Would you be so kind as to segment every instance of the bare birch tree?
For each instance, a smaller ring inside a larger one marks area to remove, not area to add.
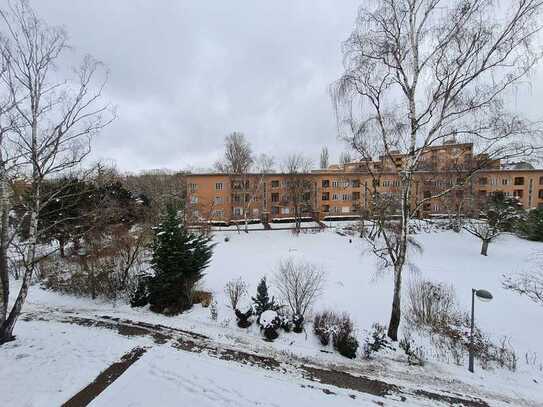
[[[541,53],[535,43],[541,27],[541,0],[513,0],[507,3],[507,10],[501,9],[498,2],[490,0],[381,0],[367,2],[359,11],[354,31],[343,45],[345,72],[332,88],[340,133],[362,159],[371,162],[376,153],[384,156],[400,179],[399,196],[399,224],[392,231],[384,229],[381,233],[385,241],[394,241],[399,244],[387,245],[387,254],[394,272],[394,290],[388,336],[396,341],[401,315],[402,273],[406,260],[410,220],[422,205],[455,189],[453,185],[420,200],[415,200],[413,190],[416,174],[426,149],[451,138],[473,143],[481,159],[463,175],[465,180],[493,159],[507,160],[528,155],[534,151],[539,133],[532,123],[508,111],[506,100],[512,88],[525,78],[540,59]],[[397,159],[398,152],[404,155],[402,159]]]
[[[327,169],[329,165],[329,152],[327,147],[325,146],[324,146],[321,151],[320,158],[320,169]]]
[[[7,73],[11,97],[17,102],[15,108],[22,126],[12,138],[13,150],[19,157],[29,196],[24,202],[29,226],[27,239],[18,247],[24,266],[24,273],[21,287],[11,309],[0,328],[0,344],[13,339],[13,330],[27,296],[29,286],[38,261],[44,255],[38,247],[38,242],[41,231],[38,219],[41,208],[47,204],[42,195],[42,185],[46,179],[75,170],[90,151],[90,138],[113,120],[114,115],[109,106],[102,103],[102,91],[108,77],[101,63],[88,56],[83,59],[79,67],[74,68],[74,78],[59,79],[61,73],[57,69],[60,65],[63,53],[68,49],[67,36],[63,29],[50,26],[39,18],[25,0],[9,3],[7,8],[0,11],[0,17],[6,42],[2,44],[2,50],[9,58]],[[55,194],[50,194],[47,199],[55,199]]]
[[[295,225],[296,232],[300,232],[302,214],[311,210],[312,206],[312,199],[315,193],[309,173],[310,173],[312,164],[311,160],[300,154],[291,154],[285,159],[283,171],[285,175],[287,198],[288,202],[292,205],[294,211]]]

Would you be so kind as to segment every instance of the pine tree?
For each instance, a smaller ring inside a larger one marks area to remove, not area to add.
[[[153,311],[171,313],[178,313],[190,308],[192,304],[192,293],[194,286],[204,275],[204,270],[209,264],[212,254],[211,238],[189,232],[181,223],[174,209],[169,209],[163,222],[156,227],[152,247],[153,254],[151,262],[155,275],[148,279],[149,302]]]
[[[264,312],[268,310],[272,310],[276,311],[279,307],[276,305],[274,297],[270,300],[267,286],[266,279],[264,276],[260,281],[257,287],[257,293],[256,297],[252,297],[254,304],[255,312],[259,317]]]
[[[543,208],[538,208],[529,211],[526,218],[519,222],[519,234],[529,240],[536,241],[543,241]]]

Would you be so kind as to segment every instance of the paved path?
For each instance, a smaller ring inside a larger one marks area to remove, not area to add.
[[[202,352],[211,357],[227,360],[293,375],[315,382],[314,388],[319,389],[327,394],[334,395],[333,391],[318,385],[323,384],[376,396],[410,402],[436,402],[440,405],[460,405],[470,407],[488,407],[488,403],[482,399],[440,390],[436,392],[409,388],[362,375],[356,375],[343,371],[322,366],[308,365],[306,361],[300,360],[291,355],[287,361],[280,361],[270,356],[243,350],[217,343],[204,335],[162,325],[116,318],[106,315],[88,317],[58,311],[44,311],[25,313],[23,320],[52,321],[89,327],[107,328],[126,336],[144,336],[152,338],[156,344],[169,343],[173,348],[190,352]],[[63,404],[68,407],[85,406],[105,390],[140,358],[147,350],[143,347],[136,347],[98,375],[96,379]],[[354,392],[350,397],[357,398]]]

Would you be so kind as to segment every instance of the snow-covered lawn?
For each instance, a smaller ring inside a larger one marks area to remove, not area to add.
[[[315,311],[326,309],[348,312],[355,322],[359,341],[363,342],[366,332],[374,322],[388,324],[392,292],[391,275],[377,273],[376,260],[362,239],[339,235],[330,229],[317,233],[302,233],[296,237],[291,231],[217,232],[214,239],[217,243],[212,261],[202,282],[203,289],[212,291],[218,307],[218,321],[211,320],[209,308],[196,306],[188,312],[175,317],[157,315],[145,309],[133,309],[126,305],[74,297],[45,291],[36,286],[31,288],[25,312],[74,311],[81,315],[108,315],[166,325],[203,333],[216,341],[284,358],[291,354],[315,362],[339,365],[361,372],[368,371],[368,363],[360,358],[352,361],[335,354],[324,353],[309,325],[306,334],[282,333],[274,343],[264,342],[256,325],[246,330],[238,328],[224,292],[224,286],[231,279],[242,277],[249,285],[249,296],[255,295],[259,279],[266,275],[273,295],[273,275],[280,260],[290,257],[315,263],[326,273],[325,289],[315,304]],[[476,302],[477,324],[494,339],[507,335],[519,358],[517,372],[498,369],[484,371],[477,365],[476,375],[469,375],[466,368],[430,359],[424,368],[412,368],[391,358],[377,358],[370,374],[392,382],[421,387],[430,386],[444,388],[448,382],[460,393],[470,391],[470,386],[484,393],[530,399],[543,404],[543,373],[539,367],[543,360],[543,308],[526,298],[501,288],[502,275],[533,267],[532,254],[543,250],[543,244],[525,241],[512,236],[504,236],[490,246],[488,258],[480,255],[480,243],[471,235],[440,231],[415,236],[425,250],[410,260],[416,267],[405,274],[404,289],[412,278],[423,278],[454,285],[461,308],[469,311],[472,288],[484,288],[492,292],[494,299],[489,303]],[[235,367],[236,375],[228,376],[231,366],[222,361],[202,359],[197,355],[177,354],[166,362],[162,347],[148,352],[115,382],[111,389],[95,400],[94,405],[119,405],[118,400],[150,400],[138,386],[143,379],[151,386],[173,396],[177,389],[189,401],[191,393],[179,390],[180,383],[186,383],[183,388],[213,386],[198,405],[212,405],[215,399],[226,402],[236,394],[241,401],[231,405],[250,405],[256,394],[252,389],[269,382],[268,392],[306,400],[312,406],[312,393],[274,373],[257,373],[246,367]],[[131,347],[131,340],[115,335],[112,341],[101,342],[100,335],[79,345],[85,332],[75,329],[75,339],[49,332],[45,323],[23,321],[15,328],[18,341],[7,346],[8,361],[18,363],[17,352],[29,355],[9,383],[26,373],[37,374],[32,368],[40,365],[45,376],[50,371],[70,371],[69,366],[78,366],[79,372],[69,379],[62,376],[49,380],[26,394],[29,404],[47,392],[46,405],[63,400]],[[7,394],[0,391],[0,405],[12,405],[4,398],[23,390],[15,386]],[[3,347],[0,351],[0,384],[7,371],[2,369],[5,353]],[[537,356],[536,366],[526,364],[525,353]],[[196,366],[192,372],[174,368],[176,364]],[[34,341],[47,348],[34,352]],[[55,355],[59,357],[56,364],[44,364]],[[276,405],[289,405],[286,398]],[[270,404],[275,400],[272,396],[264,405]],[[344,398],[345,405],[349,405],[350,399]]]

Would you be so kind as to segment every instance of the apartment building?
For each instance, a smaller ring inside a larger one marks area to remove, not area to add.
[[[401,162],[406,156],[393,152],[390,157],[383,156],[374,161],[368,162],[357,161],[341,165],[332,165],[328,168],[295,175],[277,173],[237,175],[212,173],[187,175],[187,205],[190,222],[209,221],[219,223],[230,223],[247,219],[269,222],[275,220],[292,218],[297,210],[304,217],[321,220],[358,217],[362,213],[371,213],[375,192],[384,197],[392,197],[400,191],[400,180],[393,161]],[[449,143],[429,148],[423,152],[421,163],[416,173],[412,198],[414,207],[423,202],[416,214],[420,217],[428,217],[460,212],[468,212],[474,205],[493,193],[502,192],[507,196],[516,197],[526,209],[543,206],[543,169],[533,169],[529,164],[519,164],[506,167],[496,160],[490,160],[486,155],[474,155],[472,143]],[[452,192],[440,198],[430,198],[438,192],[454,185],[457,186]],[[482,168],[466,182],[466,175],[474,167]]]

